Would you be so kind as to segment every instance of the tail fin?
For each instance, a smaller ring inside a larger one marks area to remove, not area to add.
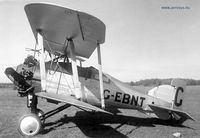
[[[184,80],[178,79],[174,79],[171,81],[171,85],[174,86],[175,89],[173,90],[175,91],[174,96],[174,100],[172,102],[172,107],[173,109],[182,110],[183,101],[184,95],[186,91],[186,82]]]
[[[174,79],[171,81],[171,85],[161,85],[152,89],[148,92],[149,93],[147,94],[152,96],[168,102],[173,104],[171,108],[173,109],[182,110],[183,101],[184,95],[186,91],[186,82],[180,79]]]
[[[194,120],[189,114],[183,111],[182,110],[183,101],[184,95],[186,91],[186,83],[184,80],[178,79],[174,79],[171,81],[171,85],[162,85],[154,88],[149,91],[148,94],[154,97],[158,98],[167,102],[172,103],[171,107],[167,107],[159,105],[155,105],[149,104],[149,106],[157,117],[162,119],[166,119],[172,115],[175,119],[179,119],[182,122],[188,119]]]

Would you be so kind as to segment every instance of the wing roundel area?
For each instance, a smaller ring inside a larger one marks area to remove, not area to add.
[[[74,43],[75,47],[75,51],[77,56],[81,56],[87,58],[89,58],[97,46],[99,44],[100,44],[104,43],[105,39],[105,30],[106,28],[104,23],[97,18],[93,16],[86,13],[73,10],[63,7],[49,4],[41,3],[33,3],[25,6],[25,11],[34,34],[35,38],[37,38],[37,31],[41,29],[44,40],[44,46],[47,51],[53,54],[56,52],[58,52],[63,54],[67,51],[64,51],[66,46],[65,45],[66,39],[72,39]]]

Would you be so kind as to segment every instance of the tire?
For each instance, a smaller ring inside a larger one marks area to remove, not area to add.
[[[41,122],[38,116],[34,114],[26,114],[28,115],[24,115],[19,121],[18,129],[21,134],[25,136],[34,136],[38,134],[40,132],[41,128]]]

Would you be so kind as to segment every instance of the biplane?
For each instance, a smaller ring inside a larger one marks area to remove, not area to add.
[[[10,67],[6,68],[5,73],[9,79],[13,82],[18,89],[18,95],[27,98],[27,106],[30,110],[30,114],[24,115],[19,121],[19,130],[21,134],[28,136],[33,136],[39,133],[44,122],[47,118],[71,106],[75,106],[84,110],[88,110],[92,112],[101,112],[114,115],[120,113],[120,109],[125,109],[136,110],[152,117],[171,121],[181,123],[188,119],[194,120],[190,115],[182,110],[183,101],[183,97],[186,91],[186,83],[180,79],[176,79],[172,80],[171,85],[161,85],[152,89],[145,94],[134,89],[130,86],[118,80],[107,74],[102,72],[101,49],[100,45],[105,42],[105,34],[106,26],[102,21],[95,17],[86,13],[51,4],[39,3],[32,3],[25,6],[25,11],[36,41],[35,48],[30,50],[34,51],[34,55],[30,55],[25,59],[23,64],[18,65],[16,68]],[[66,103],[46,113],[37,107],[38,102],[38,98],[46,99],[49,102],[55,104]],[[81,63],[88,59],[95,50],[97,51],[98,70],[94,67],[83,67]]]

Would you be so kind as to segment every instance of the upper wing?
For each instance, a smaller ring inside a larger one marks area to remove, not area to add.
[[[44,42],[44,46],[47,51],[53,54],[54,54],[54,52],[64,53],[65,47],[65,42],[66,38],[72,38],[75,45],[75,47],[76,55],[84,57],[89,58],[97,46],[97,43],[101,44],[104,43],[105,39],[105,24],[97,18],[89,14],[73,10],[59,6],[41,3],[33,3],[25,6],[25,11],[27,15],[30,24],[33,32],[35,36],[36,39],[37,37],[37,30],[41,30],[45,40]]]
[[[36,93],[34,94],[40,97],[43,97],[44,98],[53,100],[62,102],[70,104],[76,106],[81,107],[92,110],[106,113],[111,114],[111,113],[97,107],[90,104],[86,103],[82,101],[80,101],[69,95],[64,95],[52,93],[40,92],[38,93]]]

